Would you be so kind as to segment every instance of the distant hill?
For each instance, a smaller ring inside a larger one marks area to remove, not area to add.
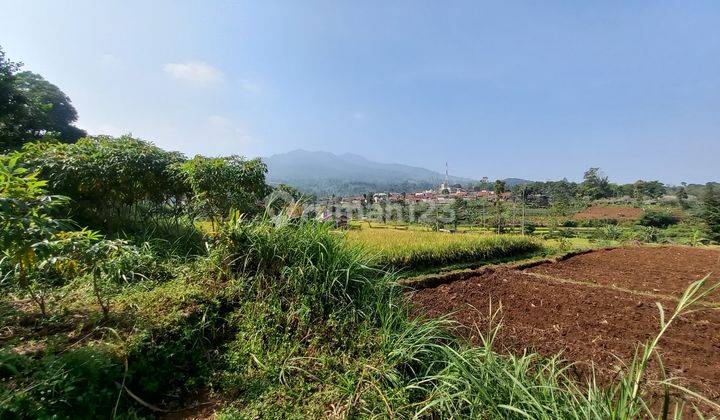
[[[324,196],[333,194],[338,195],[350,195],[381,191],[407,192],[435,188],[445,179],[444,174],[423,168],[394,163],[383,163],[372,161],[359,155],[349,153],[337,155],[329,152],[296,150],[286,153],[278,154],[262,159],[268,165],[268,182],[272,184],[285,183],[293,186],[304,192]],[[468,178],[449,176],[451,184],[460,184],[466,187],[477,181]],[[521,183],[530,181],[512,178],[505,181],[509,187]]]
[[[504,181],[506,185],[506,187],[511,188],[517,185],[528,184],[534,182],[534,181],[518,178],[506,178],[502,181]]]

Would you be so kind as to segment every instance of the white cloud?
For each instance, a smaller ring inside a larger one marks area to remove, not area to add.
[[[224,81],[224,75],[222,71],[206,63],[200,62],[187,62],[185,63],[169,63],[165,64],[164,69],[165,72],[176,79],[183,80],[202,85],[210,85],[220,83]]]

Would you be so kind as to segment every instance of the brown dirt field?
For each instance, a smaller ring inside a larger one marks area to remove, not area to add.
[[[644,210],[635,207],[619,206],[592,206],[572,216],[576,220],[608,219],[614,219],[619,221],[634,220],[638,219],[642,214]]]
[[[415,311],[433,317],[449,314],[462,325],[459,332],[477,340],[476,326],[481,332],[488,329],[488,306],[502,304],[502,327],[495,343],[497,350],[521,353],[527,349],[548,356],[563,352],[563,358],[577,364],[583,372],[592,361],[601,378],[611,378],[619,365],[615,355],[626,361],[631,359],[637,345],[653,337],[659,329],[658,312],[655,302],[661,302],[668,314],[672,311],[677,297],[687,284],[714,269],[720,272],[720,251],[676,247],[650,248],[637,247],[593,252],[554,263],[547,263],[523,271],[506,268],[489,271],[483,275],[413,292],[412,299]],[[659,350],[663,357],[667,373],[684,378],[681,382],[713,400],[720,400],[720,307],[682,316],[661,341]],[[650,375],[658,376],[659,370],[655,366]]]
[[[646,292],[658,295],[678,296],[693,282],[711,274],[711,279],[720,280],[720,251],[713,249],[670,246],[653,247],[636,246],[595,251],[550,264],[543,264],[525,271],[558,278],[590,283],[641,292]]]

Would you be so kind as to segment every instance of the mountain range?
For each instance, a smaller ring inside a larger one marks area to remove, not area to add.
[[[348,153],[338,155],[322,151],[295,150],[290,152],[273,155],[262,159],[268,167],[268,183],[273,184],[284,183],[295,187],[303,192],[320,196],[334,195],[350,195],[381,191],[414,191],[435,188],[445,180],[444,174],[424,168],[394,163],[383,163],[372,161],[360,155]],[[466,186],[478,182],[469,178],[449,176],[450,183]],[[529,181],[513,178],[507,180],[510,186]]]

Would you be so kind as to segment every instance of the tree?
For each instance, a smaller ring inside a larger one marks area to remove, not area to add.
[[[37,140],[46,136],[50,136],[67,143],[71,143],[87,134],[72,124],[77,121],[77,113],[70,100],[59,88],[39,75],[28,71],[20,72],[21,64],[11,62],[5,58],[5,54],[0,47],[0,149],[4,151],[18,149],[25,143]]]
[[[458,223],[466,220],[468,215],[468,209],[467,202],[462,198],[455,198],[452,205],[453,215],[453,221],[455,229],[457,229]]]
[[[637,207],[642,205],[645,194],[645,182],[641,180],[637,180],[633,185],[633,196]]]
[[[580,188],[584,195],[592,199],[598,199],[612,197],[612,189],[607,177],[600,172],[600,168],[595,167],[587,170],[584,174],[584,180]]]
[[[686,205],[686,202],[688,198],[688,194],[684,185],[677,189],[676,194],[675,194],[679,204],[683,207],[687,206]]]
[[[706,184],[706,185],[703,197],[703,217],[708,227],[709,235],[711,239],[717,242],[720,242],[720,192],[715,189],[712,183]]]
[[[473,187],[473,191],[480,191],[489,189],[489,185],[488,177],[483,177],[480,182],[476,183]]]
[[[497,229],[497,233],[502,233],[504,226],[504,221],[503,214],[504,208],[502,198],[502,194],[506,192],[506,186],[505,182],[500,180],[496,180],[494,184],[495,202],[494,200],[495,218],[494,223]]]
[[[15,74],[15,85],[25,98],[27,111],[22,125],[22,131],[25,136],[24,141],[31,141],[41,138],[47,134],[52,133],[54,138],[66,143],[72,143],[85,136],[87,132],[74,126],[73,123],[77,121],[78,115],[71,103],[70,98],[55,85],[49,82],[39,75],[28,71]]]
[[[662,197],[667,191],[667,189],[663,183],[657,180],[652,181],[648,181],[644,183],[644,188],[643,193],[651,198],[656,199]]]
[[[197,209],[204,215],[210,218],[213,223],[217,220],[222,220],[229,216],[232,210],[251,215],[258,213],[261,209],[260,202],[270,193],[270,187],[265,183],[266,165],[259,159],[248,160],[240,156],[235,156],[216,158],[210,158],[198,155],[181,166],[192,191],[193,201]]]
[[[18,117],[24,113],[26,100],[22,93],[19,90],[15,82],[15,74],[22,64],[9,61],[6,57],[4,51],[0,47],[0,150],[6,150],[17,142],[18,134],[17,121]]]

